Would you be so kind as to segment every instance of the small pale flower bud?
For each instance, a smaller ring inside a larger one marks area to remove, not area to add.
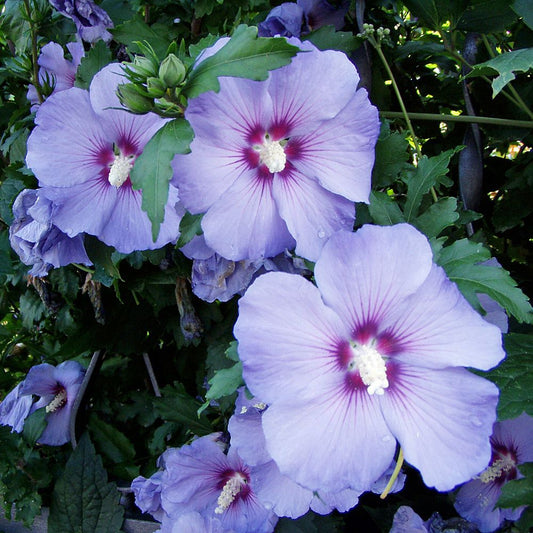
[[[186,69],[184,65],[175,55],[171,53],[164,59],[159,68],[159,78],[166,87],[175,87],[181,83],[185,79]]]
[[[162,97],[165,93],[166,88],[163,82],[159,78],[153,77],[149,77],[147,80],[147,91],[152,97],[157,98]]]

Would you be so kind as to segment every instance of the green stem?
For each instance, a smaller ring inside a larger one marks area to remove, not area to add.
[[[422,156],[421,149],[409,117],[398,86],[391,69],[379,43],[372,39],[369,40],[374,46],[385,68],[390,79],[397,98],[402,111],[402,115],[406,122],[408,128],[411,134],[416,151],[419,159]]]
[[[83,265],[76,263],[72,263],[72,265],[81,270],[88,273],[93,274],[94,274],[95,270],[93,269],[91,269]]]
[[[389,493],[397,478],[404,461],[403,450],[400,446],[398,457],[395,468],[389,481],[383,492],[382,492],[379,499],[385,499]]]
[[[462,115],[457,116],[444,114],[430,113],[408,112],[409,119],[418,120],[426,120],[444,122],[451,122],[470,123],[485,124],[499,126],[504,126],[526,128],[533,128],[533,121],[518,120],[489,117]],[[380,111],[381,116],[385,118],[404,118],[404,114],[402,112],[390,111]]]
[[[44,101],[42,93],[42,87],[40,83],[39,76],[38,54],[37,43],[37,29],[32,18],[32,12],[29,0],[24,0],[24,3],[29,24],[30,24],[31,38],[32,67],[33,72],[32,75],[32,82],[36,90],[37,96],[40,104]]]

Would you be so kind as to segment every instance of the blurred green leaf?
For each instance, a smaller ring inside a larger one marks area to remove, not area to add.
[[[125,435],[113,426],[100,419],[95,415],[92,415],[89,421],[88,427],[95,444],[102,453],[109,458],[109,460],[117,464],[122,463],[133,462],[135,455],[135,449],[133,445]]]
[[[497,504],[498,507],[505,508],[511,508],[515,509],[521,506],[526,502],[533,502],[533,462],[532,462],[519,465],[520,472],[525,478],[512,480],[503,485],[501,494]]]
[[[533,377],[531,370],[533,363],[533,335],[529,334],[512,333],[504,336],[504,345],[507,355],[502,363],[486,375],[500,388],[500,397],[498,407],[498,419],[503,420],[516,417],[525,412],[533,417]]]
[[[437,237],[445,228],[454,224],[459,218],[459,214],[457,211],[457,199],[453,197],[440,198],[437,203],[431,204],[429,208],[411,222],[412,224],[430,238]]]
[[[359,45],[358,39],[353,34],[349,32],[336,31],[334,26],[328,25],[329,26],[324,26],[306,35],[302,36],[302,40],[308,40],[314,44],[319,50],[328,50],[328,49],[341,51],[348,54],[357,48]]]
[[[374,222],[380,225],[392,225],[406,221],[400,208],[395,200],[384,192],[375,191],[370,193],[370,203],[368,207],[371,216]]]
[[[24,422],[23,432],[23,436],[26,442],[31,446],[33,446],[41,435],[43,431],[47,425],[46,416],[46,412],[45,407],[41,407],[43,408],[38,409],[27,417]]]
[[[203,231],[201,225],[201,221],[203,217],[203,214],[199,214],[193,215],[188,212],[186,212],[182,218],[180,225],[180,236],[177,243],[177,248],[180,248],[189,242],[197,235],[202,235]]]
[[[206,400],[214,400],[234,393],[240,386],[244,384],[242,377],[242,364],[240,361],[231,367],[216,371],[215,375],[209,380],[210,387],[205,394]]]
[[[76,73],[75,86],[84,89],[88,89],[91,81],[95,74],[100,71],[103,67],[112,62],[111,51],[104,41],[100,40],[94,44],[81,60]]]
[[[531,29],[533,30],[533,3],[529,0],[515,0],[511,5],[511,7],[516,14],[523,18],[524,23]]]

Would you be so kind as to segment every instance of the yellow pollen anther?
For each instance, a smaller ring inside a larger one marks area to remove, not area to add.
[[[67,399],[67,393],[65,389],[61,389],[55,396],[53,400],[47,405],[45,409],[46,413],[52,413],[63,407],[66,403]]]
[[[367,392],[371,395],[375,394],[379,395],[383,395],[385,390],[389,385],[387,374],[385,361],[383,357],[375,347],[371,344],[366,344],[362,345],[355,343],[351,343],[353,358],[349,366],[349,371],[357,369],[363,382],[367,387]]]
[[[135,157],[134,155],[125,156],[120,154],[114,156],[114,160],[110,168],[108,178],[109,183],[117,188],[119,188],[127,179],[129,175],[134,163]]]
[[[511,471],[516,465],[515,461],[509,456],[505,456],[495,461],[481,474],[480,473],[479,479],[484,483],[488,483],[500,478],[503,473]]]
[[[235,499],[235,498],[240,491],[243,485],[247,484],[247,480],[240,473],[235,473],[226,483],[223,488],[218,498],[217,503],[218,507],[214,510],[216,514],[221,514],[228,509],[231,504]]]

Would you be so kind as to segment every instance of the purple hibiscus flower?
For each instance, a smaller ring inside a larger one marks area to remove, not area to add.
[[[29,371],[24,381],[9,393],[0,405],[0,424],[13,426],[13,431],[21,432],[23,428],[25,418],[31,413],[40,408],[45,406],[47,425],[37,442],[54,446],[62,445],[70,440],[69,427],[72,406],[84,377],[85,371],[81,365],[74,361],[65,361],[56,367],[46,363],[34,366]],[[36,403],[33,399],[33,395],[40,397]]]
[[[6,425],[11,426],[13,432],[21,432],[23,429],[25,419],[30,413],[33,403],[33,397],[21,394],[23,383],[19,383],[14,389],[7,394],[0,404],[0,425]]]
[[[344,0],[331,2],[324,0],[298,0],[297,3],[303,10],[305,14],[305,18],[308,29],[311,31],[326,25],[333,25],[336,30],[341,30],[344,25],[344,19],[349,7],[349,2]]]
[[[79,37],[83,40],[92,43],[101,39],[107,42],[111,40],[112,36],[107,29],[113,28],[113,23],[108,14],[91,0],[50,0],[50,4],[63,15],[73,20],[76,26]]]
[[[153,242],[150,221],[141,207],[142,193],[132,188],[129,174],[136,158],[142,151],[147,141],[167,122],[153,114],[136,115],[121,109],[115,89],[125,80],[120,66],[112,63],[96,74],[91,83],[89,91],[73,88],[51,95],[40,107],[36,116],[36,126],[28,140],[27,164],[34,172],[46,195],[55,205],[52,221],[59,229],[71,237],[84,233],[94,235],[107,244],[115,247],[119,252],[128,253],[137,250],[155,249],[178,239],[181,214],[178,209],[177,190],[171,185],[164,218],[157,240]]]
[[[272,533],[278,518],[258,500],[253,487],[257,482],[253,467],[247,466],[231,447],[227,455],[223,450],[224,446],[217,440],[220,434],[214,434],[196,439],[190,445],[169,449],[161,456],[159,463],[163,471],[156,474],[157,479],[151,486],[142,478],[136,478],[137,486],[134,490],[138,504],[144,509],[153,508],[158,512],[163,511],[162,522],[164,531],[178,531],[176,524],[181,520],[187,522],[191,518],[194,522],[194,517],[184,518],[191,513],[199,513],[212,530],[231,531],[235,533],[246,533],[252,531],[259,533]]]
[[[247,398],[244,387],[239,390],[234,415],[229,419],[228,427],[231,437],[230,445],[247,464],[255,467],[255,493],[260,501],[279,516],[287,516],[293,518],[301,517],[310,509],[319,514],[327,514],[336,509],[341,512],[347,511],[357,504],[360,493],[351,489],[342,490],[338,493],[330,493],[322,491],[314,492],[299,485],[287,477],[281,474],[277,466],[268,453],[261,423],[261,419],[268,406],[255,398]]]
[[[473,310],[441,268],[432,263],[432,251],[426,237],[406,223],[389,227],[365,226],[355,233],[340,231],[330,238],[315,266],[316,286],[299,276],[270,272],[258,278],[241,299],[234,333],[238,341],[244,379],[251,392],[270,404],[261,421],[268,449],[281,472],[311,490],[321,489],[335,492],[347,488],[366,491],[391,465],[398,440],[409,463],[419,469],[426,484],[447,491],[480,471],[490,460],[489,438],[496,415],[498,389],[494,384],[462,368],[466,366],[487,370],[504,358],[500,329],[486,322]]]
[[[74,86],[75,78],[77,69],[84,55],[84,48],[82,44],[77,42],[71,42],[66,45],[73,59],[68,61],[64,56],[64,52],[62,46],[54,42],[51,42],[43,46],[38,59],[39,69],[39,79],[42,84],[46,83],[51,85],[53,92],[59,92],[70,88]],[[36,111],[40,102],[39,101],[35,87],[31,84],[28,89],[27,96],[32,105],[31,111]]]
[[[173,161],[174,179],[185,207],[192,213],[203,213],[202,226],[207,245],[223,257],[235,261],[272,257],[295,246],[298,255],[315,260],[328,237],[338,229],[352,229],[355,214],[354,201],[368,202],[375,143],[379,130],[378,111],[369,102],[366,91],[357,89],[358,73],[345,55],[336,51],[319,51],[310,43],[298,43],[305,51],[294,58],[291,64],[271,72],[268,79],[262,82],[230,78],[220,78],[220,93],[208,92],[190,101],[185,114],[196,134],[189,154],[176,156]],[[336,81],[326,87],[322,81],[327,77]]]
[[[292,2],[286,2],[272,9],[264,21],[258,24],[258,35],[261,37],[272,37],[277,35],[287,37],[300,37],[301,30],[304,14],[302,7]]]
[[[77,235],[71,238],[60,230],[51,222],[54,209],[52,202],[48,200],[41,190],[25,189],[17,197],[13,205],[14,220],[9,231],[11,245],[24,264],[33,266],[29,271],[30,275],[41,277],[46,276],[51,268],[57,268],[71,263],[92,264],[85,251],[83,240],[83,235]]]
[[[405,506],[400,506],[394,516],[392,527],[389,533],[477,533],[478,531],[475,525],[460,518],[455,517],[445,520],[441,517],[439,513],[433,513],[429,519],[425,522],[411,507]]]
[[[517,520],[527,506],[522,506],[515,509],[495,507],[500,496],[503,485],[509,481],[522,477],[517,466],[523,463],[533,461],[533,418],[525,413],[516,418],[495,423],[491,439],[492,455],[489,466],[479,475],[461,487],[456,497],[455,508],[461,516],[476,524],[482,533],[496,531],[505,520]]]

